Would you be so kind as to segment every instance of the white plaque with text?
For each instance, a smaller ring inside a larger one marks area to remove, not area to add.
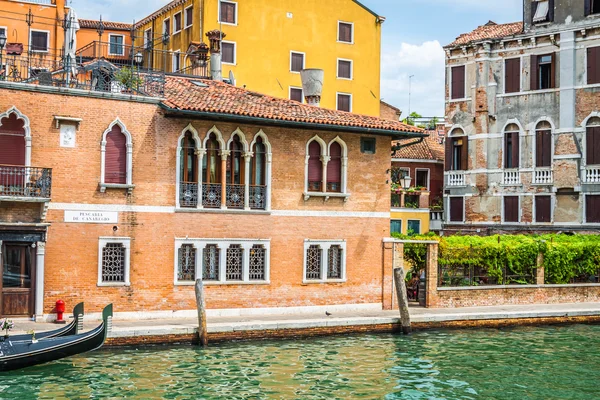
[[[65,210],[64,219],[65,222],[76,223],[92,223],[109,224],[118,223],[118,212],[108,211],[79,211]]]
[[[68,148],[74,148],[76,144],[76,126],[71,124],[60,124],[60,146]]]

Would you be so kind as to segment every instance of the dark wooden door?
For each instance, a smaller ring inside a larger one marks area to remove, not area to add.
[[[34,295],[35,261],[33,248],[29,245],[21,244],[4,244],[2,250],[2,272],[0,304],[0,314],[3,316],[33,316]]]

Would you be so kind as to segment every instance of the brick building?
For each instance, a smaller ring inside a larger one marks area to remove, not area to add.
[[[492,229],[525,231],[590,230],[599,228],[600,220],[600,99],[598,92],[600,85],[600,2],[588,0],[524,0],[524,21],[499,25],[491,21],[469,33],[460,36],[446,47],[446,112],[447,126],[445,188],[446,227],[449,231],[478,232],[485,233]]]
[[[207,286],[207,305],[212,309],[324,306],[381,307],[387,276],[382,273],[382,239],[389,236],[390,189],[387,183],[392,140],[420,135],[419,129],[397,122],[325,109],[267,96],[218,82],[173,76],[165,78],[164,98],[5,81],[0,83],[0,242],[3,279],[0,288],[0,315],[51,315],[56,300],[63,299],[69,306],[83,300],[92,312],[113,301],[117,314],[127,312],[131,316],[193,315],[195,307],[193,282],[201,276]]]

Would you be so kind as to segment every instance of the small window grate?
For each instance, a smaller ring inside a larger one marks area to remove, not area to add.
[[[243,280],[243,268],[243,248],[238,244],[233,244],[227,249],[226,268],[226,280],[231,281],[239,281]]]
[[[361,152],[367,154],[375,154],[376,150],[376,139],[374,138],[361,138]]]
[[[342,279],[342,254],[343,250],[341,246],[337,245],[332,245],[328,251],[328,268],[327,275],[328,279]]]
[[[186,244],[180,247],[178,251],[178,281],[194,281],[195,279],[196,250],[193,246],[194,245]]]
[[[317,245],[310,245],[307,250],[306,280],[317,280],[321,279],[322,252],[321,246]]]
[[[102,251],[102,282],[107,283],[121,283],[125,282],[125,248],[123,243],[107,243]]]
[[[215,244],[209,244],[204,248],[203,253],[203,280],[208,281],[219,281],[219,272],[220,250]]]
[[[265,280],[266,270],[266,248],[262,245],[254,245],[250,251],[249,270],[249,280]]]

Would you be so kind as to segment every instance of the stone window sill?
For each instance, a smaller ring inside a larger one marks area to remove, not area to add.
[[[128,193],[132,193],[132,192],[135,187],[135,185],[131,184],[117,184],[103,183],[99,184],[101,194],[102,193],[106,192],[106,189],[127,189]]]
[[[305,202],[306,201],[310,199],[310,197],[320,197],[324,198],[324,201],[328,201],[330,197],[331,198],[342,198],[346,203],[351,195],[348,193],[343,193],[327,192],[329,193],[321,192],[305,192],[303,193],[304,197]]]
[[[308,280],[304,279],[303,282],[303,284],[332,284],[341,283],[345,283],[348,281],[345,279],[337,279],[317,280]]]
[[[219,281],[203,281],[204,286],[210,286],[233,285],[270,285],[271,281],[227,281],[223,282]],[[194,286],[196,282],[175,282],[174,285],[177,286]]]
[[[127,282],[111,283],[102,283],[100,282],[96,284],[99,287],[129,287],[131,283]]]
[[[266,215],[271,215],[271,211],[263,210],[257,210],[249,209],[251,210],[241,209],[231,209],[209,208],[193,208],[177,207],[175,210],[176,213],[204,213],[227,214],[243,214]]]

